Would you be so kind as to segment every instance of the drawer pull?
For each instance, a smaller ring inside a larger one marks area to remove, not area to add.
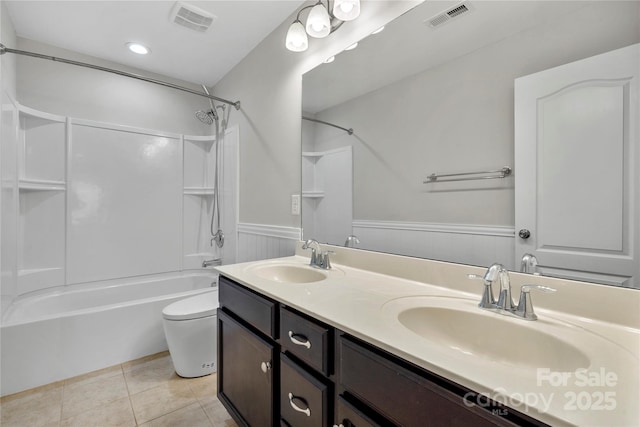
[[[311,416],[311,412],[305,400],[299,397],[294,396],[291,392],[288,395],[290,405],[295,411],[300,412],[305,414],[309,417]],[[307,407],[304,409],[300,408],[294,401],[295,400]]]
[[[344,427],[344,426],[342,423],[338,425],[336,424],[334,424],[333,427]]]
[[[312,348],[311,347],[311,343],[308,339],[308,338],[303,335],[299,334],[295,334],[291,331],[289,331],[288,333],[289,339],[290,337],[291,342],[297,345],[306,347],[308,349]],[[302,338],[302,340],[301,340],[297,338]]]
[[[263,373],[267,373],[270,370],[272,366],[270,362],[262,362],[261,365],[261,369]]]

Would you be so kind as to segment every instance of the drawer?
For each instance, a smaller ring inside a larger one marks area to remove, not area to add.
[[[381,427],[382,425],[372,420],[352,405],[341,396],[338,396],[337,402],[336,417],[337,421],[336,426],[349,427]]]
[[[326,427],[330,422],[329,406],[332,395],[329,386],[323,381],[308,372],[285,355],[281,355],[281,386],[280,395],[281,417],[290,427]]]
[[[280,307],[280,339],[282,347],[313,368],[326,375],[330,375],[330,368],[332,359],[330,350],[332,341],[330,331],[331,329],[327,327],[300,315],[285,307]]]
[[[219,276],[219,296],[220,306],[229,310],[266,335],[272,338],[276,339],[276,317],[277,311],[276,302],[268,299],[250,290],[223,276]]]
[[[348,391],[377,412],[397,425],[406,427],[451,426],[471,426],[478,427],[519,425],[478,406],[468,407],[463,403],[464,388],[434,376],[432,380],[404,367],[375,351],[341,335],[339,342],[340,361],[339,376],[342,386]],[[462,392],[458,393],[450,390],[459,387]]]

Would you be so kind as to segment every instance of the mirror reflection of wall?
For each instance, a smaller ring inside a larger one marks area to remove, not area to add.
[[[384,31],[363,40],[355,50],[341,53],[331,64],[323,64],[303,76],[303,114],[354,129],[352,137],[329,127],[316,126],[303,132],[303,148],[313,131],[314,151],[326,151],[349,146],[353,151],[353,204],[352,233],[358,236],[361,248],[484,266],[498,261],[513,269],[520,266],[520,255],[515,254],[515,178],[422,184],[428,175],[489,170],[514,165],[514,80],[520,77],[640,42],[640,4],[636,2],[533,2],[477,1],[465,2],[469,11],[433,29],[427,22],[441,12],[458,6],[459,2],[434,1],[424,3],[387,25]],[[303,236],[343,246],[347,235],[324,239],[309,234],[305,222],[310,211],[303,206]]]

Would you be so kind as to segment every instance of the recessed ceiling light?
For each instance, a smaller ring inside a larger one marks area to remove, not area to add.
[[[381,32],[385,29],[385,26],[383,26],[379,28],[371,33],[373,35],[377,34]]]
[[[344,49],[346,51],[352,50],[356,48],[358,45],[357,41],[356,43],[353,44]]]
[[[323,62],[326,64],[332,63],[335,59],[335,56],[332,56],[328,58]]]
[[[126,43],[126,45],[131,52],[141,55],[145,55],[151,52],[151,50],[147,47],[141,44],[132,42],[128,42],[130,43]]]

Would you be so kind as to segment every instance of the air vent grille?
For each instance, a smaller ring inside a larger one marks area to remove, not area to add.
[[[211,26],[216,17],[216,16],[209,13],[199,8],[183,2],[177,2],[174,7],[170,19],[171,21],[179,25],[197,32],[206,32]]]
[[[435,28],[452,20],[472,10],[470,4],[466,3],[462,3],[452,8],[426,20],[424,22],[426,25],[432,28]]]

